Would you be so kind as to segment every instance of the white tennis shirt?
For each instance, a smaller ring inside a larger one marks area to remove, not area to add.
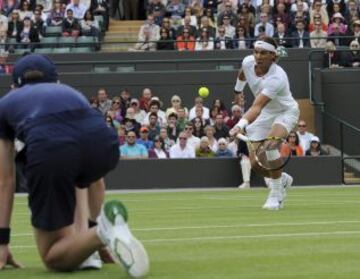
[[[255,66],[256,64],[254,55],[250,55],[245,57],[242,63],[242,69],[246,77],[246,81],[255,97],[256,98],[260,93],[270,98],[272,100],[263,108],[262,113],[271,114],[271,115],[276,114],[290,110],[297,109],[298,105],[294,98],[293,98],[290,90],[289,81],[286,73],[280,66],[275,63],[271,65],[268,72],[264,76],[258,77],[255,72]]]

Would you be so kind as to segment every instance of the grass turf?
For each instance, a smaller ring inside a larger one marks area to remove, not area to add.
[[[360,187],[343,188],[337,187],[327,188],[293,188],[289,193],[285,208],[277,212],[271,212],[260,209],[267,195],[267,190],[263,189],[246,191],[231,190],[217,191],[124,193],[116,194],[108,194],[107,199],[121,199],[129,208],[129,222],[133,232],[144,244],[148,251],[151,261],[151,271],[147,278],[193,279],[202,278],[206,279],[219,278],[233,279],[307,278],[326,279],[337,278],[356,279],[360,278],[360,199]],[[16,197],[12,224],[13,232],[11,248],[15,258],[27,266],[22,270],[14,270],[10,269],[0,272],[0,278],[87,278],[127,278],[125,272],[116,265],[105,265],[101,271],[92,271],[68,273],[55,273],[46,271],[43,267],[38,255],[31,232],[25,197]]]

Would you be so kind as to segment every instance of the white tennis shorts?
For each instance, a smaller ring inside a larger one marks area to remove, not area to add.
[[[288,133],[294,129],[299,120],[300,112],[298,108],[294,108],[281,113],[272,114],[265,112],[260,113],[260,114],[255,121],[246,127],[246,133],[249,138],[253,141],[259,141],[265,139],[269,134],[273,125],[278,124],[282,125],[287,131]]]

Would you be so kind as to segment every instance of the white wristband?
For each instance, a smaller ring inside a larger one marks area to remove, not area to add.
[[[234,87],[235,92],[240,92],[238,93],[242,92],[246,84],[246,81],[243,81],[239,79],[238,78],[236,82],[235,89]]]
[[[236,125],[238,127],[243,130],[249,123],[249,121],[247,119],[243,118],[242,117]]]

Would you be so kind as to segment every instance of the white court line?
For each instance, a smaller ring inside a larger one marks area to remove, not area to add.
[[[353,224],[360,223],[360,220],[344,220],[340,221],[325,221],[303,222],[291,222],[287,223],[285,222],[281,223],[257,224],[249,224],[227,225],[214,225],[194,226],[190,226],[168,227],[164,227],[142,228],[135,228],[131,231],[162,231],[169,230],[167,231],[176,230],[190,230],[213,229],[237,228],[261,227],[267,227],[290,226],[305,226],[309,225],[313,226],[318,225],[323,225],[346,224]],[[14,237],[32,236],[32,233],[20,233],[16,234],[11,235]]]
[[[317,232],[295,233],[269,234],[251,235],[244,235],[222,236],[196,237],[186,238],[174,238],[154,239],[140,240],[144,243],[149,243],[147,244],[156,243],[165,243],[182,242],[205,241],[229,240],[244,239],[259,239],[270,238],[303,237],[319,237],[323,236],[348,235],[360,234],[360,231],[334,231],[332,232]],[[10,247],[12,249],[33,249],[37,247],[34,245],[15,245]]]
[[[154,239],[142,240],[143,243],[157,243],[178,242],[186,242],[201,241],[224,240],[247,239],[277,238],[294,237],[316,237],[320,236],[343,235],[347,235],[360,234],[360,231],[335,231],[333,232],[317,232],[295,233],[272,234],[250,235],[244,235],[222,236],[198,237],[186,238],[182,238]]]

